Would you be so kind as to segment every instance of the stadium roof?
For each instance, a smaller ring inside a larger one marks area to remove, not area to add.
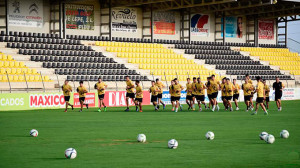
[[[300,1],[284,0],[99,0],[102,5],[102,8],[108,8],[110,3],[111,7],[142,7],[144,11],[151,11],[151,7],[153,11],[179,10],[182,11],[189,11],[192,13],[209,13],[213,12],[217,14],[223,14],[227,16],[236,16],[247,15],[248,17],[267,18],[275,18],[287,16],[291,16],[300,15]]]

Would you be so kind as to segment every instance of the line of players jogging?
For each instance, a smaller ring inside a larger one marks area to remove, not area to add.
[[[169,88],[170,99],[172,106],[172,111],[178,112],[178,108],[182,111],[182,106],[180,103],[181,92],[186,91],[186,102],[188,106],[188,110],[192,110],[195,111],[195,105],[198,104],[198,111],[203,111],[202,106],[207,110],[211,108],[211,111],[220,110],[217,100],[219,90],[221,93],[221,99],[226,111],[227,110],[233,111],[233,107],[232,103],[234,102],[235,106],[235,110],[239,110],[238,102],[240,89],[242,89],[244,93],[244,102],[246,105],[246,111],[254,111],[253,96],[256,92],[257,96],[255,110],[251,115],[256,115],[260,105],[263,110],[265,115],[268,115],[267,109],[269,108],[269,97],[270,89],[265,80],[258,76],[256,77],[257,83],[255,88],[249,75],[247,74],[241,88],[237,83],[235,78],[231,82],[229,78],[223,78],[221,82],[217,81],[214,74],[207,78],[207,82],[203,83],[200,78],[193,77],[193,79],[187,78],[186,89],[180,84],[177,78],[173,79]],[[129,111],[129,101],[130,99],[134,100],[136,111],[143,112],[142,108],[143,98],[143,91],[139,80],[135,81],[135,85],[130,79],[129,76],[126,76],[126,107],[125,111]],[[151,103],[153,104],[155,112],[159,110],[161,105],[164,110],[166,106],[162,99],[163,90],[166,86],[158,79],[155,81],[151,81],[151,87],[148,89],[151,94]],[[101,78],[98,78],[98,82],[93,87],[97,90],[99,102],[99,107],[98,112],[102,112],[102,106],[106,112],[107,108],[104,103],[105,91],[107,89],[107,85],[103,82]],[[281,103],[282,91],[285,86],[276,76],[276,80],[273,84],[273,90],[275,90],[275,99],[278,111],[282,111]],[[84,104],[88,110],[88,104],[84,102],[87,91],[83,84],[83,81],[80,81],[76,91],[79,95],[80,108],[79,112],[82,112]],[[65,110],[66,113],[69,105],[72,109],[74,109],[73,105],[69,103],[70,97],[70,93],[72,92],[72,88],[66,80],[62,88],[66,103]],[[209,100],[208,106],[205,102],[205,89]]]

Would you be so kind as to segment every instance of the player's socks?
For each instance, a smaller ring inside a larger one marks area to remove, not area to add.
[[[178,108],[176,106],[175,112],[178,112]]]
[[[80,112],[82,112],[81,108],[79,111]]]
[[[85,103],[87,110],[89,108],[87,103],[86,105]]]
[[[182,109],[182,105],[180,103],[180,111],[184,110]]]
[[[136,111],[139,111],[138,106],[136,106]]]
[[[268,115],[268,112],[266,111],[265,110],[264,115]]]
[[[157,105],[157,109],[159,109],[160,108],[158,104]]]
[[[215,111],[215,106],[213,106],[212,109],[212,111]]]
[[[71,104],[72,110],[74,110],[74,106],[72,105]]]
[[[230,111],[233,111],[233,108],[231,106]]]
[[[155,107],[155,111],[158,111],[158,109],[159,108]]]
[[[163,106],[163,109],[167,108],[165,107],[167,106],[163,103],[162,102]]]
[[[218,112],[220,108],[218,104],[217,103],[217,107],[216,105]]]
[[[202,108],[199,108],[200,113],[202,110]]]
[[[205,105],[204,103],[205,109],[207,109],[206,103]]]
[[[236,107],[236,111],[240,110],[239,109],[239,107]]]

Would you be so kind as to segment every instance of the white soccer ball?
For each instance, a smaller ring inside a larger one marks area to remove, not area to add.
[[[38,135],[38,131],[36,129],[32,129],[30,132],[30,136],[37,137]]]
[[[265,139],[265,142],[269,144],[273,144],[275,141],[275,137],[273,136],[274,135],[268,134]]]
[[[142,143],[146,142],[146,135],[144,134],[138,134],[137,139],[138,142],[144,142]]]
[[[69,148],[65,150],[65,157],[68,159],[75,159],[77,155],[77,151],[73,148]]]
[[[215,136],[213,132],[209,131],[208,131],[205,136],[207,140],[213,140]]]
[[[282,130],[280,133],[280,137],[286,139],[289,137],[289,132],[286,130]]]
[[[176,149],[178,147],[178,143],[177,140],[173,139],[172,139],[168,141],[168,147],[171,149]]]
[[[267,132],[261,132],[259,135],[259,136],[261,140],[265,140],[265,139],[268,134]]]

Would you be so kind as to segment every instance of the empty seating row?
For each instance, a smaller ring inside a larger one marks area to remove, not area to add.
[[[67,79],[70,81],[97,81],[99,77],[101,77],[102,81],[124,81],[126,75],[124,75],[118,76],[120,75],[112,76],[102,76],[104,75],[100,76],[79,76],[78,75],[74,76],[67,76]],[[149,81],[149,79],[145,76],[133,75],[135,76],[130,76],[130,79],[133,81],[137,80],[144,81]]]
[[[43,82],[41,81],[46,82],[52,82],[52,80],[47,76],[42,76],[42,77],[39,75],[10,75],[6,76],[8,75],[0,75],[0,82]]]
[[[34,75],[38,74],[37,70],[36,69],[24,68],[2,68],[4,67],[0,68],[0,74],[4,75],[5,74],[13,75],[18,74],[30,74]]]
[[[259,47],[270,48],[286,48],[286,46],[284,45],[268,44],[259,44]]]
[[[31,56],[31,61],[42,62],[85,62],[102,63],[116,63],[113,58],[97,57],[90,57],[72,56]]]
[[[151,48],[162,49],[165,47],[161,44],[159,44],[153,43],[152,44],[146,43],[134,43],[118,42],[102,41],[96,41],[95,44],[97,46],[115,47],[119,47],[134,48]]]
[[[185,52],[185,54],[208,54],[223,55],[240,55],[240,52],[236,51],[228,50],[208,50],[192,49],[186,49]]]
[[[0,42],[18,42],[31,43],[35,43],[52,44],[58,44],[75,45],[81,45],[81,42],[78,40],[60,39],[47,38],[43,38],[25,37],[20,37],[4,36],[0,36]]]
[[[55,34],[43,33],[27,32],[24,32],[10,31],[7,33],[4,32],[6,31],[1,31],[0,34],[0,36],[11,36],[26,37],[31,37],[46,38],[59,38],[59,34]]]
[[[172,53],[174,54],[157,53],[117,53],[117,56],[123,58],[152,58],[156,59],[154,58],[161,59],[180,59],[184,58],[182,54],[178,54]]]
[[[211,64],[215,65],[213,64],[217,65],[221,64],[230,65],[261,65],[260,61],[246,60],[222,60],[210,59],[206,59],[205,62],[205,64]]]
[[[270,66],[258,65],[216,65],[216,69],[225,70],[271,70]]]
[[[64,75],[137,75],[139,74],[135,71],[137,70],[130,70],[124,69],[121,70],[117,69],[119,70],[112,69],[114,70],[108,69],[110,70],[96,69],[55,69],[55,74]]]
[[[212,46],[206,45],[200,45],[184,44],[175,44],[175,48],[182,49],[197,49],[212,50],[230,50],[230,47],[226,46],[218,46],[210,45]]]
[[[269,80],[275,80],[277,76],[277,75],[265,75],[260,77],[262,77],[262,79]],[[279,75],[281,76],[278,76],[281,80],[295,80],[290,77],[292,76],[283,75]],[[244,80],[245,78],[245,76],[237,76],[237,80]],[[250,76],[251,80],[255,80],[256,77],[254,76]]]
[[[18,62],[14,60],[12,61],[0,61],[0,68],[3,67],[18,68],[26,68],[26,65],[25,67],[24,62]]]
[[[41,49],[58,50],[69,50],[86,51],[93,51],[93,50],[91,46],[77,45],[70,45],[52,44],[48,44],[30,43],[7,43],[7,47],[10,48],[14,48],[31,49]]]
[[[196,56],[195,54],[195,59],[214,59],[229,60],[251,60],[250,56],[236,55],[221,55],[205,54],[197,54]]]
[[[101,53],[103,52],[87,51],[72,51],[66,50],[68,51],[62,50],[44,50],[24,49],[19,49],[19,54],[28,55],[44,55],[61,56],[78,56],[95,57],[106,57]]]
[[[45,68],[72,68],[89,69],[127,69],[124,64],[110,64],[92,63],[60,63],[52,62],[54,63],[49,63],[43,62],[43,65],[41,65]]]
[[[228,70],[227,69],[226,74],[231,75],[244,75],[248,74],[253,75],[282,75],[280,71],[266,70]]]

